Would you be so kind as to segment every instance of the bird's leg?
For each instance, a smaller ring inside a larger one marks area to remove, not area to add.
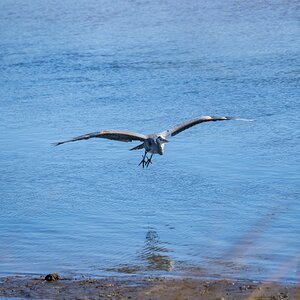
[[[144,168],[146,163],[147,163],[148,160],[147,153],[147,151],[145,151],[144,156],[143,154],[142,159],[140,163],[138,164],[141,165],[141,163],[143,168]],[[146,157],[147,159],[147,160],[145,159]]]
[[[152,160],[153,152],[150,157],[149,159],[147,156],[147,160],[148,159],[146,163],[145,164],[147,168],[151,162],[152,165],[152,163],[151,158]]]

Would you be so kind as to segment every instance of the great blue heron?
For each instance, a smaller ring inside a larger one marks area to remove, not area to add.
[[[98,132],[91,133],[79,136],[69,140],[58,142],[53,145],[57,146],[65,143],[72,142],[82,140],[86,140],[92,138],[104,138],[124,142],[141,141],[142,143],[130,149],[131,150],[145,149],[145,151],[141,161],[139,164],[144,168],[146,166],[147,168],[151,162],[152,164],[152,158],[153,154],[158,154],[163,155],[165,143],[168,142],[167,138],[176,135],[181,132],[191,127],[200,123],[212,121],[239,120],[251,121],[251,120],[232,117],[201,116],[176,125],[169,129],[159,133],[155,133],[146,135],[128,131],[114,130],[105,130]],[[150,157],[147,156],[147,153],[151,153]]]

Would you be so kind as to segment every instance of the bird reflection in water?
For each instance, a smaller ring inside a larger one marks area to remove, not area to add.
[[[146,237],[145,244],[141,251],[140,255],[138,256],[137,261],[140,261],[140,264],[136,265],[126,265],[120,266],[116,268],[106,269],[106,271],[118,272],[123,273],[132,274],[140,272],[149,271],[170,271],[173,269],[174,263],[171,259],[167,254],[170,250],[164,246],[168,243],[161,241],[156,231],[154,230],[150,230],[146,232]]]
[[[157,270],[166,271],[172,271],[174,263],[171,259],[167,254],[170,251],[164,246],[166,243],[161,241],[156,231],[154,230],[149,230],[146,234],[146,238],[145,245],[139,258],[144,262],[145,262],[145,266],[146,270],[153,271]]]

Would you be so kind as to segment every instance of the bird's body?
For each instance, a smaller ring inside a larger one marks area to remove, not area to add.
[[[169,129],[159,133],[155,134],[150,134],[146,135],[128,131],[116,130],[105,130],[98,132],[91,133],[76,137],[70,140],[65,141],[61,142],[55,143],[56,146],[66,143],[71,142],[93,138],[103,138],[125,142],[142,141],[142,143],[129,150],[135,150],[144,149],[145,151],[142,160],[139,165],[142,164],[143,168],[148,167],[151,162],[153,154],[163,155],[165,143],[168,142],[167,138],[174,136],[183,131],[187,129],[200,123],[212,121],[239,120],[251,121],[252,120],[229,117],[222,117],[200,116],[202,117],[195,118],[179,124]],[[149,159],[147,153],[152,153]]]
[[[156,154],[163,155],[164,151],[164,147],[167,140],[160,136],[154,135],[145,140],[144,143],[144,147],[146,152],[148,152],[152,154]]]

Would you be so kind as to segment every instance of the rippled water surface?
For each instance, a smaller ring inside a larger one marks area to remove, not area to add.
[[[33,1],[2,0],[0,4],[0,221],[0,274],[42,274],[54,271],[66,274],[87,274],[98,275],[131,273],[213,275],[258,279],[271,278],[295,282],[299,276],[300,225],[299,192],[299,121],[300,9],[297,1]],[[161,131],[174,124],[196,116],[209,115],[230,115],[256,119],[253,123],[232,121],[201,124],[186,131],[171,139],[164,156],[155,156],[148,170],[137,167],[143,152],[127,150],[136,145],[105,140],[91,140],[52,147],[52,142],[103,129],[124,129],[147,133]]]

